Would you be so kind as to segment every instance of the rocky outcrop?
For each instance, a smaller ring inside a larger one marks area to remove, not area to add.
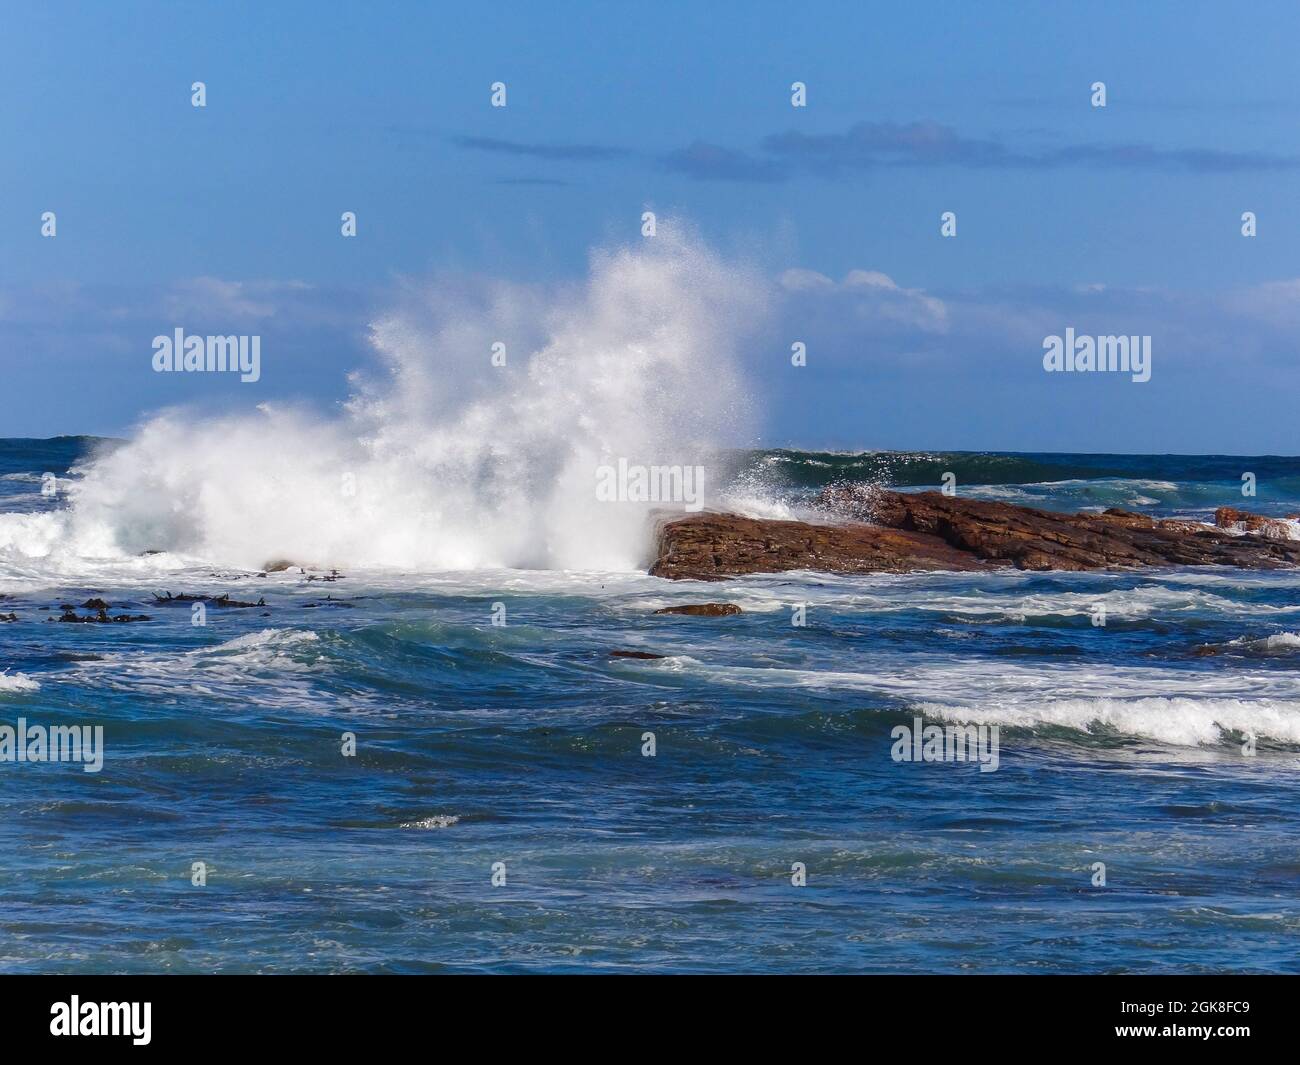
[[[1271,518],[1224,506],[1215,511],[1214,519],[1217,527],[1244,533],[1256,534],[1269,539],[1282,540],[1295,540],[1296,527],[1291,520]]]
[[[1025,570],[1071,570],[1162,565],[1228,565],[1252,568],[1267,568],[1300,563],[1300,542],[1293,545],[1236,536],[1189,521],[1163,521],[1115,508],[1100,514],[1061,514],[999,502],[969,500],[933,492],[915,493],[880,492],[863,514],[882,525],[936,534],[953,546],[987,560],[1004,561]]]
[[[1300,564],[1300,541],[1260,535],[1236,535],[1189,520],[1160,520],[1114,508],[1100,514],[1061,514],[999,502],[972,500],[935,492],[907,493],[861,488],[827,489],[816,501],[827,523],[761,520],[723,514],[701,513],[661,524],[653,576],[714,580],[742,574],[806,569],[840,573],[899,572],[1015,567],[1024,570],[1081,570],[1178,565],[1221,565],[1264,569]]]
[[[806,570],[848,573],[966,570],[983,568],[985,564],[968,553],[953,548],[937,536],[858,523],[846,524],[816,524],[804,522],[759,520],[724,514],[700,513],[661,525],[656,559],[649,572],[653,575],[677,579],[718,580],[749,573]]]

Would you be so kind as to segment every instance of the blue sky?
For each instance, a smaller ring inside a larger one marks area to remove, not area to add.
[[[1295,4],[1012,4],[375,4],[4,4],[0,22],[0,374],[0,436],[125,432],[150,410],[174,403],[244,405],[295,396],[327,408],[347,395],[345,372],[368,361],[367,324],[404,279],[453,272],[548,284],[582,277],[591,246],[636,239],[643,209],[687,220],[721,253],[758,263],[772,279],[777,308],[770,335],[752,344],[749,373],[764,403],[763,443],[813,446],[1294,454],[1300,302],[1300,92],[1293,75],[1300,10]],[[236,332],[230,317],[258,321],[266,367],[257,388],[149,373],[150,340],[183,313],[192,330]],[[1044,374],[1041,338],[1065,329],[1153,335],[1153,380]],[[809,342],[809,366],[788,367],[790,337]],[[359,237],[339,238],[340,211],[358,212]],[[507,82],[508,107],[489,107],[489,84]],[[808,107],[790,107],[790,82],[807,82]],[[939,237],[941,212],[957,212],[958,237]],[[58,237],[40,237],[40,213],[57,212]],[[208,107],[190,107],[192,81],[207,83]],[[1258,214],[1259,236],[1240,235],[1244,210]],[[1090,84],[1106,82],[1107,107],[1090,106]],[[855,270],[890,283],[854,284]]]

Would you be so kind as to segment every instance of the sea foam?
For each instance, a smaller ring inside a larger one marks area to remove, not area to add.
[[[648,464],[707,464],[716,446],[748,432],[750,409],[737,370],[737,347],[762,314],[762,281],[661,226],[659,235],[635,247],[594,253],[586,284],[548,288],[459,278],[405,285],[392,310],[372,324],[372,341],[384,373],[353,379],[354,395],[334,419],[264,404],[255,414],[213,419],[166,413],[144,424],[128,444],[92,462],[83,480],[70,488],[72,509],[0,529],[0,547],[31,556],[124,557],[152,549],[252,569],[275,557],[328,566],[376,566],[420,570],[509,568],[632,570],[646,564],[651,504],[603,502],[596,496],[596,469],[619,459]],[[506,364],[493,366],[491,354],[495,343],[505,344]]]
[[[0,671],[0,693],[32,692],[40,690],[39,682],[20,672],[11,674],[6,671]]]

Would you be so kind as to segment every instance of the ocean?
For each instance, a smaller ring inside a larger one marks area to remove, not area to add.
[[[561,521],[552,501],[522,511],[491,482],[462,478],[449,506],[335,461],[321,477],[355,488],[324,504],[306,446],[290,477],[286,448],[264,442],[258,456],[216,425],[194,453],[150,429],[129,445],[80,437],[0,441],[0,616],[0,717],[0,726],[103,726],[103,769],[67,762],[0,762],[0,971],[24,973],[235,972],[1300,972],[1300,573],[1181,569],[1132,572],[927,574],[844,577],[798,572],[706,584],[646,577],[645,514],[596,529],[589,507]],[[1300,459],[1271,457],[765,451],[716,455],[711,504],[769,517],[800,516],[819,487],[845,481],[930,489],[952,472],[960,493],[1059,510],[1122,508],[1205,520],[1222,504],[1282,517],[1300,511]],[[998,726],[997,771],[973,761],[896,761],[896,735],[917,723]],[[75,624],[49,620],[96,599],[143,621]],[[659,615],[660,607],[705,602],[736,604],[743,613],[721,617]],[[281,480],[235,483],[251,460]],[[1254,474],[1257,496],[1242,498],[1243,474]]]

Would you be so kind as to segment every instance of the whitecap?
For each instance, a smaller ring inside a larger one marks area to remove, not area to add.
[[[11,674],[7,671],[0,671],[0,694],[16,692],[31,692],[40,690],[41,685],[35,680],[20,672]]]

